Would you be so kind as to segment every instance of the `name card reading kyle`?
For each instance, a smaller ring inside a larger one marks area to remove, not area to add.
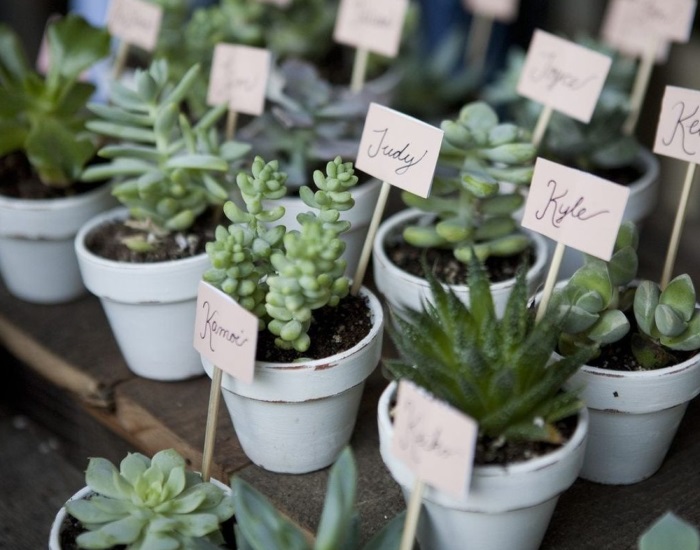
[[[518,12],[518,4],[519,0],[462,0],[466,9],[473,13],[506,23],[512,22],[516,19]]]
[[[398,53],[404,22],[405,14],[408,7],[408,0],[340,0],[334,31],[334,40],[339,43],[374,52],[389,57],[395,57]]]
[[[622,221],[629,193],[629,189],[593,175],[552,162],[539,157],[536,162],[522,221],[522,226],[531,229],[551,238],[556,241],[607,261],[611,257],[620,225]]]
[[[429,485],[446,492],[457,498],[463,498],[468,490],[473,464],[478,425],[474,420],[446,404],[437,400],[410,382],[403,380],[399,382],[392,443],[392,451],[396,457],[406,464],[417,477]]]
[[[208,104],[214,106],[228,103],[230,110],[251,115],[259,115],[264,111],[265,94],[270,68],[270,53],[267,49],[239,45],[219,43],[214,50],[207,99]]]
[[[376,103],[371,103],[366,117],[355,166],[374,177],[427,199],[429,194],[442,142],[444,132],[440,129]]]
[[[558,37],[538,29],[534,32],[521,73],[517,88],[518,93],[583,122],[589,122],[611,65],[611,58],[607,56]]]
[[[700,91],[671,86],[666,86],[661,107],[661,111],[654,144],[654,152],[663,155],[694,163],[700,163]]]
[[[160,29],[162,14],[162,8],[158,5],[141,0],[112,0],[107,18],[107,26],[110,33],[129,44],[138,46],[148,51],[152,51],[156,45]]]
[[[242,307],[229,296],[204,281],[200,281],[198,289],[197,309],[195,319],[194,348],[220,369],[243,382],[253,382],[258,330],[258,318]]]

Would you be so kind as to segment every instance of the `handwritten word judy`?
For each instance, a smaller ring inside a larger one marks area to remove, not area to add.
[[[587,221],[595,217],[608,213],[608,210],[602,210],[592,213],[588,213],[586,208],[583,205],[585,198],[580,196],[572,205],[567,205],[560,202],[568,193],[568,189],[557,195],[557,182],[554,180],[549,180],[547,186],[552,188],[550,196],[544,210],[537,210],[534,215],[538,220],[542,220],[547,214],[551,206],[551,222],[554,227],[559,228],[564,220],[567,216],[580,221]]]
[[[580,90],[593,81],[597,79],[597,75],[591,75],[584,77],[578,76],[574,73],[568,72],[556,66],[557,56],[555,52],[542,53],[544,65],[534,68],[530,73],[531,80],[537,83],[544,82],[548,90],[552,90],[560,86],[575,91]]]
[[[673,110],[679,109],[679,114],[673,127],[673,131],[668,139],[662,137],[662,142],[665,146],[669,146],[675,140],[678,133],[680,132],[680,142],[684,152],[689,155],[695,155],[696,151],[686,148],[686,138],[691,136],[700,134],[700,121],[696,116],[700,107],[696,105],[691,113],[686,114],[686,105],[684,101],[680,101],[673,106]]]
[[[421,454],[429,453],[443,459],[458,454],[458,450],[449,448],[441,438],[441,427],[436,425],[430,426],[425,426],[423,417],[419,415],[412,400],[407,400],[404,409],[408,419],[406,424],[407,429],[399,440],[399,445],[403,450],[408,452],[414,464],[419,464],[421,461]]]
[[[401,149],[397,149],[392,145],[384,143],[388,132],[388,128],[380,130],[373,130],[373,132],[381,135],[379,142],[374,148],[371,143],[367,150],[368,156],[372,158],[377,157],[380,153],[385,156],[399,161],[404,164],[393,171],[398,175],[403,175],[412,167],[417,165],[426,155],[428,151],[424,151],[421,157],[416,159],[416,155],[412,155],[406,150],[410,147],[410,142],[405,144]]]
[[[232,343],[239,347],[245,345],[248,339],[241,334],[237,334],[233,331],[219,325],[215,318],[218,314],[218,310],[211,311],[210,305],[209,301],[204,301],[201,306],[206,310],[206,318],[203,329],[198,336],[203,340],[208,338],[209,347],[211,351],[215,351],[214,342],[214,336],[227,342]]]

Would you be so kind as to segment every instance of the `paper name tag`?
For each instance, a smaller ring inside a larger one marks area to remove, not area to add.
[[[229,296],[204,281],[200,281],[198,289],[197,308],[195,320],[194,341],[194,348],[220,369],[243,382],[249,383],[253,381],[254,374],[258,328],[258,318],[242,307]]]
[[[538,29],[534,32],[522,70],[517,88],[518,93],[529,98],[586,123],[590,120],[611,65],[611,58],[602,54],[550,34]]]
[[[654,152],[663,155],[694,163],[700,163],[700,91],[671,86],[666,86],[661,108],[654,146]]]
[[[552,162],[539,157],[536,162],[522,221],[522,226],[531,229],[573,248],[607,261],[611,257],[619,227],[622,221],[630,189],[608,181],[593,175]]]
[[[516,19],[518,12],[518,0],[462,0],[466,9],[476,14],[506,23],[512,22]]]
[[[430,190],[442,142],[444,132],[440,129],[376,103],[371,103],[366,117],[355,166],[370,175],[405,190],[425,198],[430,194]]]
[[[259,2],[267,4],[271,4],[281,8],[286,8],[290,6],[292,2],[292,0],[258,0]]]
[[[161,6],[141,0],[111,0],[110,7],[107,18],[107,26],[110,33],[127,43],[140,47],[151,52],[156,46],[161,24],[163,10]]]
[[[392,443],[392,453],[409,467],[416,476],[426,483],[459,499],[463,498],[467,493],[473,465],[478,426],[474,420],[444,403],[437,400],[412,383],[403,380],[399,382]]]
[[[264,111],[265,94],[270,68],[270,52],[265,49],[239,45],[219,43],[214,50],[207,100],[208,104],[213,106],[228,104],[230,110],[251,115],[259,115]]]
[[[334,31],[334,40],[339,43],[375,52],[388,57],[395,57],[398,53],[404,22],[405,14],[408,7],[408,0],[340,0]]]
[[[650,48],[654,49],[654,62],[663,64],[668,58],[670,47],[669,41],[649,30],[649,26],[654,23],[647,19],[637,20],[638,12],[634,2],[622,1],[613,1],[609,4],[605,14],[601,31],[601,37],[605,43],[625,55],[632,57],[640,57],[649,55]]]

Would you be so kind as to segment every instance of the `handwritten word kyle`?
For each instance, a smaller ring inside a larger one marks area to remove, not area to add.
[[[407,150],[410,146],[410,142],[405,144],[402,148],[398,149],[394,146],[390,144],[385,144],[385,140],[388,132],[388,128],[380,130],[373,130],[373,132],[381,135],[379,142],[374,149],[371,143],[367,150],[369,157],[374,158],[381,153],[385,156],[399,161],[404,164],[395,170],[396,175],[403,175],[412,167],[418,164],[426,155],[428,151],[426,149],[421,156],[417,160],[415,155],[410,154]]]
[[[441,439],[441,430],[440,426],[424,426],[423,419],[415,409],[415,406],[412,401],[408,400],[405,405],[405,409],[408,416],[407,426],[407,430],[403,437],[399,440],[399,444],[402,449],[408,451],[414,463],[420,463],[420,453],[431,453],[440,458],[447,458],[456,454],[458,451],[447,447]]]
[[[241,334],[237,334],[233,331],[219,325],[214,317],[218,315],[218,310],[210,311],[210,305],[209,301],[204,301],[202,306],[206,311],[206,319],[204,327],[199,336],[203,340],[208,337],[210,351],[214,351],[214,337],[218,337],[227,342],[232,343],[241,348],[249,340]]]
[[[571,205],[562,204],[560,201],[568,194],[568,189],[557,195],[557,182],[551,179],[546,185],[552,188],[550,196],[544,210],[537,210],[534,215],[538,220],[542,220],[546,216],[551,205],[551,221],[553,226],[559,228],[564,220],[567,216],[580,221],[587,221],[597,216],[609,213],[609,210],[602,210],[592,213],[588,213],[586,208],[583,205],[585,199],[581,196]]]
[[[548,90],[552,90],[560,86],[568,89],[574,91],[580,90],[593,81],[597,79],[597,75],[591,75],[584,77],[578,76],[574,73],[565,71],[565,70],[555,65],[558,55],[554,52],[542,53],[545,64],[530,71],[530,78],[537,83],[544,82]]]
[[[680,101],[674,105],[672,109],[680,107],[678,117],[673,127],[673,131],[669,139],[662,138],[662,142],[665,146],[669,146],[674,140],[678,132],[680,132],[680,138],[682,147],[684,152],[689,155],[694,155],[697,151],[688,149],[686,145],[686,137],[700,134],[700,120],[695,116],[698,112],[699,107],[696,105],[689,114],[685,114],[686,106],[684,102]]]

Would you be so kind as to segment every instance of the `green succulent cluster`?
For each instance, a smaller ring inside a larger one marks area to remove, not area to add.
[[[356,504],[357,468],[350,448],[345,448],[330,470],[328,485],[323,509],[314,543],[310,542],[299,527],[287,519],[259,493],[242,479],[235,477],[232,483],[236,508],[237,530],[236,542],[240,550],[342,550],[395,550],[399,548],[405,513],[398,515],[364,545],[359,545],[360,527]]]
[[[143,251],[152,248],[154,239],[160,233],[187,230],[211,205],[222,205],[229,197],[230,184],[227,174],[232,166],[243,160],[251,147],[234,141],[220,142],[216,122],[226,113],[226,105],[212,109],[193,125],[181,110],[180,104],[193,83],[201,77],[199,65],[194,65],[178,83],[172,83],[167,62],[161,59],[153,62],[148,69],[136,71],[134,89],[117,81],[111,92],[112,105],[91,104],[90,108],[99,118],[87,122],[88,129],[118,141],[100,149],[98,154],[111,162],[88,167],[81,176],[85,182],[115,177],[113,193],[121,203],[128,207],[131,219],[142,222],[149,231],[126,242],[131,249]]]
[[[0,25],[0,156],[15,152],[24,153],[41,181],[48,187],[67,189],[77,183],[84,167],[94,157],[98,147],[98,138],[84,127],[88,114],[86,106],[94,90],[94,85],[80,81],[81,74],[99,60],[109,54],[109,34],[104,30],[93,27],[78,15],[72,14],[49,23],[47,30],[49,64],[45,77],[32,69],[17,34],[6,25]]]
[[[635,137],[626,135],[621,129],[630,112],[630,95],[636,72],[636,61],[621,55],[602,43],[587,37],[581,37],[576,40],[580,45],[604,54],[612,58],[611,68],[600,95],[591,119],[587,124],[557,112],[553,113],[540,147],[540,156],[589,172],[626,167],[632,164],[640,150],[640,144]],[[505,109],[509,117],[523,127],[534,128],[542,110],[542,105],[520,95],[517,91],[517,86],[524,64],[525,52],[516,46],[508,53],[506,67],[493,83],[485,87],[481,97],[495,107]]]
[[[172,449],[157,452],[151,459],[139,453],[132,453],[122,460],[118,468],[105,458],[90,458],[86,473],[86,481],[93,494],[88,498],[69,501],[65,506],[68,513],[80,521],[87,530],[75,540],[81,549],[107,549],[123,544],[128,550],[187,549],[199,547],[216,547],[224,542],[219,525],[234,515],[233,496],[212,483],[203,481],[200,475],[187,470],[185,459]],[[198,546],[207,542],[211,545]]]
[[[426,199],[405,191],[401,196],[406,204],[434,215],[434,222],[427,225],[412,225],[404,228],[403,237],[409,243],[418,247],[440,247],[452,249],[456,258],[464,263],[469,262],[473,254],[483,260],[491,256],[510,256],[525,250],[530,244],[529,238],[520,231],[514,213],[524,204],[524,196],[520,188],[528,186],[533,174],[536,151],[528,131],[511,123],[500,123],[497,113],[486,103],[479,101],[464,105],[457,119],[443,121],[441,127],[444,132],[443,146],[440,155],[439,165],[448,175],[435,177],[430,196]],[[511,184],[512,190],[503,189],[503,183]]]
[[[576,394],[562,389],[564,383],[592,354],[594,350],[584,348],[556,361],[551,360],[562,328],[556,316],[546,316],[539,323],[535,323],[533,310],[529,308],[525,269],[520,268],[502,319],[496,316],[490,285],[483,265],[474,257],[469,264],[470,305],[465,304],[451,289],[440,284],[425,265],[424,270],[432,291],[420,311],[408,310],[394,313],[394,323],[387,328],[399,353],[399,359],[386,361],[385,365],[394,377],[407,379],[476,420],[479,425],[480,435],[507,440],[524,440],[562,442],[562,436],[556,426],[557,421],[576,413],[582,405]]]
[[[346,246],[340,235],[350,228],[350,223],[340,219],[340,213],[349,209],[355,204],[350,191],[358,182],[351,162],[343,162],[339,156],[326,164],[326,174],[317,169],[312,177],[318,189],[315,193],[308,186],[301,189],[301,200],[314,210],[297,215],[300,229],[288,231],[282,225],[271,225],[284,215],[284,207],[277,205],[267,211],[265,201],[281,198],[286,190],[286,174],[280,171],[278,160],[267,162],[260,155],[254,159],[251,173],[240,173],[237,178],[244,206],[228,201],[223,211],[232,224],[227,228],[221,226],[217,228],[214,241],[206,244],[212,267],[204,273],[204,279],[231,296],[242,306],[258,316],[261,330],[266,328],[276,336],[275,342],[278,347],[304,352],[310,347],[308,332],[313,310],[326,306],[335,306],[349,291],[349,280],[345,275],[346,261],[341,257]]]

